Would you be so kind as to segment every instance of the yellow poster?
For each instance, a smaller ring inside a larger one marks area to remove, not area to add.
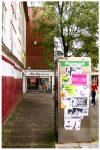
[[[65,93],[69,95],[67,96],[74,96],[76,93],[76,85],[71,85],[70,83],[70,79],[71,81],[70,77],[66,76],[66,74],[62,74],[60,79],[60,83],[61,91],[60,90],[61,96],[61,108],[64,109],[66,108],[66,104],[65,106],[62,102],[63,98],[65,95]],[[65,84],[65,85],[64,86],[64,84]],[[63,85],[63,86],[62,87],[62,85]]]
[[[61,78],[62,82],[70,82],[70,78],[65,75],[67,74],[62,74]]]
[[[76,95],[76,85],[64,85],[64,90],[68,92],[68,96],[72,96]]]

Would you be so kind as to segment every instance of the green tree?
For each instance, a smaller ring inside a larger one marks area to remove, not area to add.
[[[38,45],[42,44],[45,48],[45,52],[47,57],[48,60],[49,58],[50,64],[49,63],[50,70],[53,66],[53,58],[54,48],[57,53],[57,55],[61,56],[62,55],[65,57],[69,57],[73,55],[73,56],[80,57],[82,56],[91,57],[93,66],[96,67],[98,63],[98,47],[97,43],[98,37],[98,2],[85,2],[87,1],[80,2],[76,2],[62,1],[64,2],[58,1],[52,1],[50,2],[44,2],[42,7],[40,7],[40,12],[41,10],[40,16],[37,20],[36,18],[37,12],[37,8],[33,7],[33,22],[35,27],[34,32],[38,32],[41,35],[43,35],[44,39],[42,43],[38,43]],[[62,51],[59,51],[59,43],[60,43]],[[56,42],[55,39],[59,39]]]

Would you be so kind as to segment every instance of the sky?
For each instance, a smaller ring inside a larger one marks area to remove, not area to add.
[[[27,1],[28,8],[29,7],[33,6],[40,7],[41,5],[41,1]]]

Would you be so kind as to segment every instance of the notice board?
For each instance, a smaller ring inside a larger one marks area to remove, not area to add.
[[[91,140],[90,137],[90,124],[89,120],[90,116],[89,111],[89,103],[90,93],[91,73],[91,59],[87,57],[72,57],[68,58],[58,59],[56,63],[57,68],[58,82],[58,91],[57,89],[58,95],[58,103],[57,114],[58,112],[56,119],[57,117],[57,125],[58,139],[58,143],[77,142],[88,142]]]

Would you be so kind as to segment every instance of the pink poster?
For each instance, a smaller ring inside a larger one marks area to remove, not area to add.
[[[72,74],[72,84],[75,85],[87,85],[87,74]]]

